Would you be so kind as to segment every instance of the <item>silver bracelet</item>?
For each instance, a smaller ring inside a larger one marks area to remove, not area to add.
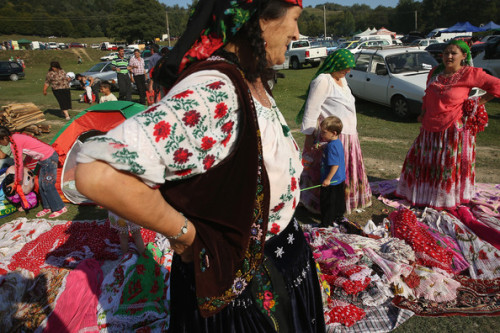
[[[173,240],[177,239],[188,232],[188,221],[187,217],[185,217],[184,226],[183,226],[178,234],[174,236],[164,236],[168,239]],[[180,214],[183,216],[184,216],[181,212]]]

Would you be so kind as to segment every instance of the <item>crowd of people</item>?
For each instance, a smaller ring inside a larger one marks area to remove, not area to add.
[[[104,135],[87,139],[77,158],[76,185],[81,193],[110,211],[110,220],[119,233],[122,251],[127,253],[129,232],[133,235],[138,251],[143,252],[139,229],[144,227],[165,235],[174,251],[170,285],[171,332],[226,331],[251,332],[289,331],[300,332],[325,332],[325,325],[315,260],[294,214],[299,205],[321,215],[321,226],[325,228],[345,223],[345,215],[370,206],[372,196],[358,138],[355,100],[344,77],[356,65],[352,53],[344,48],[329,55],[313,77],[297,120],[306,139],[301,153],[267,84],[272,66],[284,64],[286,45],[300,37],[297,22],[302,10],[302,0],[223,1],[207,0],[197,3],[184,33],[170,53],[162,56],[156,46],[152,46],[148,72],[139,50],[127,61],[122,47],[111,63],[118,76],[119,100],[131,100],[131,82],[136,84],[141,104],[147,104],[147,90],[163,101],[119,125]],[[452,40],[443,52],[443,62],[429,73],[420,120],[422,124],[420,133],[407,154],[395,194],[408,200],[412,206],[451,209],[469,202],[474,194],[475,174],[475,136],[480,129],[485,102],[500,96],[500,80],[470,65],[470,49],[465,42]],[[0,128],[0,144],[39,153],[41,170],[48,181],[53,175],[57,154],[47,147]],[[52,62],[45,81],[44,95],[50,85],[66,120],[71,106],[68,77],[57,62]],[[77,75],[85,92],[81,98],[90,102],[116,100],[108,82],[101,82],[97,91],[93,78]],[[36,215],[56,217],[67,210],[55,197],[53,183],[48,182],[41,191],[43,210]],[[468,98],[472,87],[478,87],[488,92],[480,97]]]

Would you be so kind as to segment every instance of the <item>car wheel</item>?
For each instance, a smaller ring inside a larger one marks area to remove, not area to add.
[[[320,64],[320,62],[314,62],[311,64],[313,68],[315,68],[319,66]]]
[[[301,67],[301,65],[298,59],[297,58],[293,58],[291,61],[292,67],[294,69],[300,69]]]
[[[394,97],[393,97],[391,105],[393,110],[397,117],[403,119],[403,118],[407,118],[410,114],[409,106],[408,102],[404,97],[400,96],[396,96]]]
[[[17,81],[19,78],[20,77],[16,74],[11,74],[9,77],[11,81]]]

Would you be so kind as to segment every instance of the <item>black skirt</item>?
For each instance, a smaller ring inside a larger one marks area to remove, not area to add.
[[[175,255],[172,264],[171,287],[171,301],[170,305],[171,313],[169,332],[284,332],[325,332],[325,327],[321,295],[315,264],[311,250],[304,237],[303,232],[298,223],[294,219],[280,234],[268,240],[265,245],[265,259],[258,272],[238,297],[214,316],[204,318],[200,315],[197,305],[192,264],[183,263],[179,256]]]
[[[70,89],[53,89],[52,91],[58,102],[61,110],[67,110],[72,109],[72,106]]]

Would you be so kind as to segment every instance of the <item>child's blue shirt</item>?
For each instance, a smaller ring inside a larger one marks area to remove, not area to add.
[[[344,151],[341,140],[337,139],[331,141],[325,146],[322,157],[321,166],[321,183],[325,179],[328,174],[330,170],[331,166],[338,165],[339,167],[333,177],[331,181],[331,185],[337,185],[345,181],[345,164]]]

